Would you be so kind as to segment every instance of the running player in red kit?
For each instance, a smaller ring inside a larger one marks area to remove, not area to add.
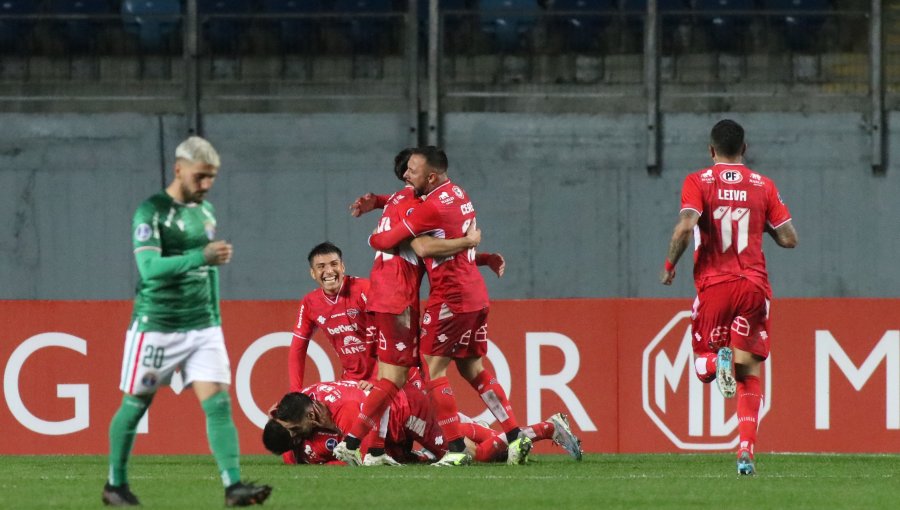
[[[694,276],[697,292],[692,315],[693,347],[697,377],[707,384],[715,379],[724,397],[731,398],[737,393],[738,430],[740,439],[737,466],[740,475],[755,475],[754,453],[760,404],[763,397],[759,378],[761,365],[770,353],[769,308],[771,293],[762,246],[762,232],[768,232],[779,246],[790,249],[797,245],[797,234],[792,224],[790,214],[772,180],[746,167],[742,162],[746,147],[743,128],[733,120],[722,120],[712,128],[709,150],[715,165],[689,175],[683,184],[680,218],[675,227],[660,280],[663,285],[671,285],[675,275],[675,267],[693,235],[695,241]]]
[[[427,389],[448,446],[448,453],[436,464],[443,465],[462,465],[471,462],[471,457],[465,453],[465,445],[458,418],[458,409],[446,372],[451,361],[455,360],[460,373],[476,390],[501,424],[509,442],[509,464],[523,464],[531,447],[531,439],[521,434],[505,392],[493,374],[482,365],[487,348],[487,319],[489,307],[488,293],[483,279],[476,266],[476,256],[473,248],[450,256],[428,256],[424,261],[431,288],[427,307],[422,320],[421,349],[428,367]],[[407,239],[431,236],[446,239],[461,239],[475,223],[475,210],[465,191],[450,180],[447,174],[448,164],[446,154],[436,147],[413,149],[403,177],[422,199],[422,203],[407,211],[400,224],[392,225],[390,229],[380,229],[370,237],[370,246],[379,251],[392,250]],[[337,454],[343,445],[338,445]]]

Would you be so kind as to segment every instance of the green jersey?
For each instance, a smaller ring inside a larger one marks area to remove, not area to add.
[[[142,202],[135,213],[132,226],[134,251],[140,274],[132,318],[137,324],[138,331],[170,332],[196,330],[221,324],[219,309],[218,275],[216,267],[207,265],[203,253],[204,247],[214,239],[216,224],[213,205],[205,201],[201,204],[180,204],[163,191]]]

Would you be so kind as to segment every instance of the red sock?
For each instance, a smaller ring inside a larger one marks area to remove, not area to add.
[[[717,353],[706,353],[698,356],[695,360],[695,371],[698,377],[702,382],[707,383],[715,380],[716,375]]]
[[[507,451],[508,447],[502,435],[495,435],[491,438],[479,443],[476,449],[475,456],[475,460],[478,462],[491,462],[499,459],[501,455]]]
[[[498,419],[504,432],[508,432],[518,427],[516,420],[506,394],[494,375],[489,370],[484,370],[472,380],[469,381],[472,386],[479,394],[493,415]]]
[[[350,431],[351,435],[361,440],[365,438],[369,431],[377,426],[384,412],[388,407],[399,390],[399,389],[393,382],[388,379],[380,379],[375,384],[363,404],[358,417],[355,421]]]
[[[748,375],[737,381],[737,405],[738,425],[740,441],[739,451],[749,451],[752,458],[756,440],[757,432],[758,418],[762,397],[759,377]]]
[[[438,421],[438,425],[441,427],[445,445],[463,436],[458,415],[458,409],[452,389],[449,384],[448,378],[446,376],[429,381],[426,386],[429,397],[434,407]]]
[[[461,423],[460,426],[464,437],[468,438],[476,443],[480,443],[494,437],[497,432],[492,429],[488,428],[473,422]]]
[[[522,429],[526,436],[535,441],[551,439],[555,430],[555,428],[553,424],[549,422],[541,422],[536,424],[530,425]]]

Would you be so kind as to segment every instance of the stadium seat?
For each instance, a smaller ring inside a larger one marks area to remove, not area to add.
[[[775,11],[776,13],[771,21],[773,29],[781,32],[789,49],[796,51],[810,51],[817,45],[817,33],[825,21],[826,16],[821,14],[804,14],[803,11],[816,12],[829,11],[831,8],[829,0],[763,0],[763,8],[768,11]]]
[[[26,40],[30,34],[35,24],[34,20],[24,19],[17,19],[13,16],[25,16],[36,13],[38,7],[37,2],[30,0],[2,0],[0,3],[0,15],[11,16],[10,18],[6,18],[0,19],[0,53],[12,52],[24,47]]]
[[[121,8],[121,12],[125,29],[138,37],[141,48],[147,51],[158,51],[167,49],[170,37],[176,30],[181,22],[182,8],[180,0],[123,0]]]
[[[339,14],[338,23],[339,30],[349,41],[354,52],[365,53],[370,53],[378,49],[381,41],[388,33],[394,19],[380,15],[393,12],[393,2],[389,0],[335,0],[333,8],[334,12]],[[379,16],[369,16],[373,14]]]
[[[201,21],[201,37],[208,42],[212,52],[236,53],[242,32],[246,29],[248,21],[229,16],[247,14],[252,11],[252,0],[198,0],[198,11]]]
[[[610,22],[612,14],[617,8],[617,0],[555,0],[552,5],[550,26],[552,31],[559,32],[563,39],[566,49],[580,51],[591,49],[596,43],[599,37]]]
[[[729,52],[742,50],[746,48],[747,29],[752,16],[745,11],[751,11],[755,8],[753,0],[696,0],[695,7],[699,19],[710,38],[710,48],[717,51]]]
[[[324,12],[324,6],[322,0],[262,0],[262,12],[272,17],[265,20],[264,26],[270,27],[277,34],[284,51],[291,52],[304,49],[310,49],[313,45],[321,20],[301,16]]]
[[[520,49],[526,46],[525,41],[536,24],[540,10],[535,0],[481,0],[480,5],[480,17],[482,29],[492,40],[496,49],[500,51],[507,51]]]
[[[101,28],[111,20],[99,18],[94,20],[86,19],[61,19],[57,26],[65,37],[68,50],[74,52],[84,52],[93,49],[96,44],[97,35]],[[108,0],[50,0],[47,5],[50,14],[100,16],[114,13],[113,8]]]

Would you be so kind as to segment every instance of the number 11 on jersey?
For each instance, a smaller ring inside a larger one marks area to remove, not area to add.
[[[749,208],[733,208],[729,206],[719,206],[713,213],[713,219],[718,220],[721,234],[722,245],[721,250],[724,254],[731,247],[733,240],[733,223],[737,223],[737,253],[741,253],[748,245],[749,234],[750,212]]]

